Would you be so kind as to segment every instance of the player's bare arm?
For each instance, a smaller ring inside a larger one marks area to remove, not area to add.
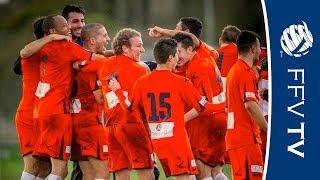
[[[46,44],[52,41],[57,40],[64,40],[71,41],[71,38],[68,36],[57,34],[51,34],[49,35],[44,37],[40,39],[38,39],[26,45],[20,52],[20,56],[23,58],[27,58],[29,57],[38,51]]]
[[[192,39],[196,47],[200,46],[200,41],[195,35],[191,33],[186,31],[172,30],[163,28],[156,26],[152,28],[147,29],[149,30],[149,37],[154,38],[159,38],[164,36],[173,37],[175,34],[180,33],[186,34],[190,36],[191,36]]]
[[[184,122],[187,122],[195,118],[201,114],[194,108],[191,109],[191,110],[186,113],[185,112],[184,118]]]
[[[114,56],[115,55],[113,50],[105,50],[103,55],[106,57]]]
[[[72,67],[73,65],[73,69],[77,70],[81,70],[83,67],[88,66],[88,61],[84,60],[82,61],[77,61],[73,62]],[[90,60],[101,59],[99,58],[104,58],[105,56],[98,54],[94,53],[93,52]],[[85,72],[95,72],[95,70],[88,70],[86,71],[82,70]]]
[[[103,95],[101,89],[97,89],[99,90],[95,90],[94,89],[93,94],[96,100],[99,104],[103,104],[104,102]]]
[[[268,126],[267,122],[264,117],[258,105],[255,101],[248,101],[244,103],[247,110],[250,115],[262,130],[267,133]]]

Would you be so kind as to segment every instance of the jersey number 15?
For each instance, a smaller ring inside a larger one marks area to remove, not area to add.
[[[159,97],[156,97],[154,93],[149,93],[147,94],[151,101],[151,115],[149,116],[149,120],[152,121],[159,121],[159,117],[162,120],[166,120],[171,118],[171,105],[167,102],[166,101],[167,98],[170,98],[170,93],[165,92],[159,94]],[[157,113],[157,109],[156,98],[159,98],[160,106],[160,108],[165,108],[165,111],[160,111],[160,109]]]

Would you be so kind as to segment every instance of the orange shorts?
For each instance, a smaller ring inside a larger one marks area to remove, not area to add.
[[[224,160],[226,152],[226,148],[225,137],[227,128],[227,124],[226,113],[217,113],[210,117],[202,117],[186,122],[186,128],[190,141],[190,142],[195,159],[199,159],[206,164],[213,167],[219,164],[224,164]]]
[[[263,175],[263,163],[261,149],[260,144],[251,144],[253,145],[248,145],[237,148],[232,149],[228,151],[232,166],[233,178],[235,180],[241,180],[245,179],[256,180],[261,180]]]
[[[39,133],[35,127],[37,127],[37,120],[39,119],[34,119],[33,116],[33,111],[17,111],[16,113],[15,120],[17,133],[20,144],[20,149],[22,157],[23,156],[25,156],[33,152],[34,148],[34,146],[38,137]]]
[[[96,158],[102,160],[107,160],[108,156],[108,148],[106,135],[103,126],[99,122],[98,118],[94,115],[90,117],[86,116],[87,113],[80,112],[79,114],[72,114],[73,124],[72,148],[71,155],[71,160],[87,160],[88,156]],[[88,118],[91,118],[92,123],[88,123]]]
[[[39,117],[39,125],[41,134],[35,146],[35,149],[33,153],[33,156],[43,159],[47,159],[50,157],[58,159],[65,160],[65,161],[70,159],[71,148],[72,132],[72,122],[70,114],[59,114],[45,117]]]
[[[149,134],[144,124],[140,123],[128,123],[124,124],[116,124],[107,126],[108,130],[107,131],[107,136],[109,144],[109,171],[113,172],[124,169],[142,169],[153,168],[154,166],[152,152],[153,154],[153,150],[150,139]]]
[[[167,138],[158,139],[152,140],[153,148],[154,146],[154,151],[156,154],[160,162],[165,173],[166,177],[172,176],[176,176],[184,174],[188,174],[192,175],[197,174],[199,173],[197,169],[196,163],[193,155],[192,152],[189,140],[185,131],[184,132],[184,133],[179,136],[175,136]]]

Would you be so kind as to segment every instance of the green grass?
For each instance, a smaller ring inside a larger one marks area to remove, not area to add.
[[[23,161],[18,148],[16,147],[5,148],[1,147],[0,152],[0,179],[9,179],[7,180],[14,179],[20,179],[21,173],[23,169]]]
[[[23,161],[20,155],[19,149],[16,147],[12,147],[4,149],[5,148],[1,147],[0,152],[0,179],[7,180],[9,180],[20,179],[21,173],[23,169]],[[227,176],[230,180],[232,180],[230,166],[226,165],[224,169],[224,171]],[[167,178],[164,176],[164,172],[162,170],[161,165],[162,164],[158,163],[158,166],[160,170],[160,178],[158,179],[163,180],[167,179],[169,180],[173,178]],[[72,170],[72,163],[73,162],[69,161],[68,166],[68,175],[66,179],[69,180]],[[136,171],[132,171],[131,174],[131,179],[134,180],[138,180],[138,175],[137,177]]]

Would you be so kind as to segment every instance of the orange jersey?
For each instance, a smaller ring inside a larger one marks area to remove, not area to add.
[[[87,73],[79,71],[77,73],[76,71],[75,79],[76,93],[73,98],[73,99],[77,99],[80,101],[81,105],[81,109],[96,109],[98,104],[92,92],[99,89],[98,82],[98,75],[97,77],[96,73]]]
[[[175,70],[174,73],[179,75],[183,75],[189,79],[193,84],[194,86],[202,96],[205,96],[208,101],[214,104],[219,104],[220,108],[220,111],[224,111],[225,96],[223,92],[223,86],[220,73],[218,69],[216,64],[208,58],[201,57],[199,53],[197,52],[192,60],[185,65]],[[187,107],[186,110],[190,110],[190,107]]]
[[[213,48],[205,43],[201,41],[200,42],[200,46],[195,49],[198,54],[199,54],[201,58],[208,58],[214,61],[217,59],[218,59],[219,55],[217,51]],[[209,58],[210,57],[212,58]]]
[[[44,46],[38,53],[40,54],[40,82],[45,84],[49,84],[49,90],[39,99],[39,103],[37,108],[39,112],[39,116],[47,116],[57,114],[70,113],[70,98],[74,76],[74,71],[72,67],[72,62],[82,60],[90,60],[91,54],[78,45],[74,43],[65,41],[52,41]]]
[[[228,73],[233,65],[235,64],[238,58],[238,52],[236,44],[232,43],[217,49],[217,50],[219,54],[219,58],[216,61],[216,62],[221,73],[222,78],[223,77],[227,77]]]
[[[228,119],[228,128],[227,132],[226,137],[227,148],[230,149],[239,147],[243,145],[255,144],[256,143],[261,143],[260,134],[260,129],[259,127],[249,114],[246,109],[244,103],[248,101],[253,101],[258,102],[258,98],[257,85],[258,80],[253,70],[248,65],[244,60],[238,59],[235,65],[231,69],[227,77],[227,92],[226,90],[227,97]]]
[[[93,124],[102,123],[103,121],[102,117],[103,105],[98,103],[93,93],[94,91],[99,90],[99,85],[98,76],[94,73],[87,73],[79,71],[77,71],[75,77],[75,81],[74,85],[76,90],[76,94],[72,95],[71,104],[71,110],[72,116],[74,120],[74,123],[79,124],[88,124],[86,125]]]
[[[198,55],[201,59],[205,59],[209,61],[211,63],[216,64],[215,61],[218,57],[219,56],[218,52],[208,45],[201,41],[200,42],[200,46],[195,49]],[[186,77],[187,66],[186,65],[181,67],[176,67],[174,71],[172,71],[176,74]]]
[[[30,57],[26,59],[23,58],[21,62],[22,74],[23,88],[22,93],[22,97],[19,104],[17,111],[27,110],[31,110],[32,111],[34,107],[35,98],[35,94],[39,80],[39,70],[40,58],[39,54],[35,54]]]
[[[152,139],[160,139],[166,137],[176,136],[185,138],[186,136],[184,125],[184,105],[187,104],[190,106],[195,107],[199,112],[203,107],[199,103],[202,99],[201,95],[196,90],[188,79],[174,74],[168,70],[154,70],[153,72],[137,80],[131,100],[133,110],[140,110],[142,114],[144,114],[149,123],[149,126],[151,130],[151,135]]]
[[[117,79],[121,85],[122,90],[126,92],[123,93],[127,96],[132,93],[131,92],[134,84],[137,78],[147,73],[145,69],[133,60],[123,55],[119,55],[111,57],[100,59],[91,62],[87,62],[86,66],[82,68],[82,71],[87,72],[96,72],[98,75],[101,82],[105,103],[105,111],[107,118],[107,122],[108,124],[112,123],[116,123],[135,122],[140,120],[131,117],[127,117],[125,111],[121,107],[118,99],[114,92],[108,87],[108,78],[111,74],[116,73],[117,75]]]
[[[198,53],[196,53],[193,59],[188,63],[188,67],[186,71],[186,77],[191,80],[194,86],[198,91],[201,95],[206,97],[208,101],[214,104],[218,104],[223,103],[225,98],[220,99],[219,100],[217,96],[219,96],[223,91],[223,87],[220,73],[216,64],[207,59],[202,58]],[[224,104],[223,107],[221,106],[223,108],[224,108]],[[214,98],[217,97],[217,99]],[[221,102],[218,101],[220,100]]]

